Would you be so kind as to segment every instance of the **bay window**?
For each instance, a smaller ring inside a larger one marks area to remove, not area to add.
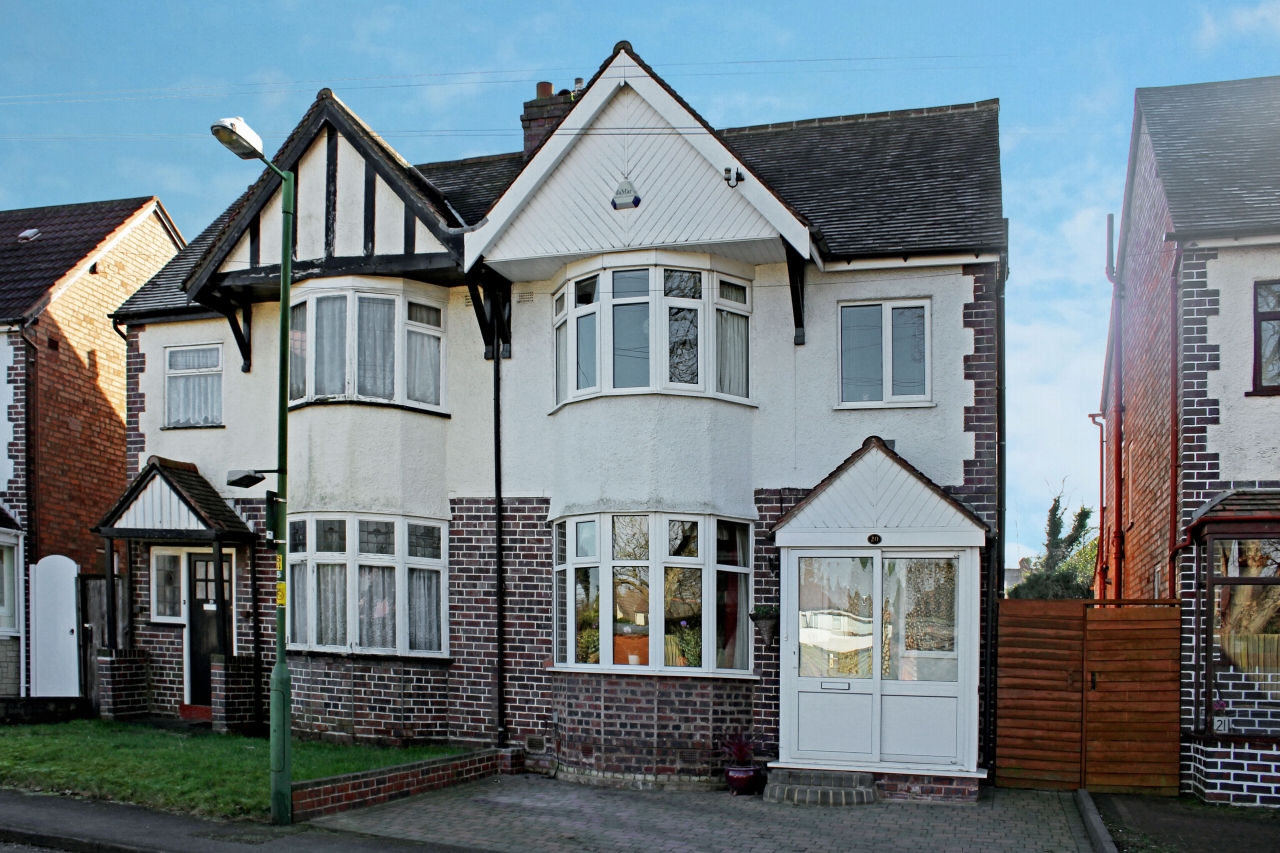
[[[748,672],[750,668],[751,524],[713,517],[647,513],[581,516],[558,521],[554,528],[555,664],[566,667],[634,668],[675,672],[702,671]]]
[[[348,292],[308,294],[293,306],[291,318],[289,398],[293,403],[342,399],[399,405],[426,410],[439,410],[444,404],[443,368],[445,343],[443,306],[415,294]]]
[[[447,653],[447,527],[445,522],[384,516],[315,514],[289,520],[290,579],[288,614],[290,648],[361,652],[373,654],[441,655]]]
[[[555,404],[598,394],[663,391],[702,394],[746,401],[749,397],[750,286],[714,271],[654,266],[649,267],[609,269],[569,280],[553,298],[555,357]]]
[[[846,304],[840,306],[839,317],[840,373],[840,405],[848,407],[860,407],[929,402],[931,392],[930,375],[929,302],[920,300],[890,302]]]

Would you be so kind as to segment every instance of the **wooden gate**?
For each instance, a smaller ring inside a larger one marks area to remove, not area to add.
[[[1179,721],[1180,613],[1175,600],[1103,602],[1075,600],[1005,600],[1000,601],[997,698],[996,784],[1005,787],[1073,789],[1083,787],[1098,791],[1177,794],[1179,766]]]

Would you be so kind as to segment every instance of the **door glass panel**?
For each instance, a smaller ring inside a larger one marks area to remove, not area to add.
[[[868,679],[872,677],[874,565],[871,556],[859,557],[802,557],[799,561],[799,608],[800,676]]]
[[[644,566],[616,566],[613,570],[614,632],[613,660],[615,665],[647,666],[649,662],[648,620],[649,606],[649,587],[648,568]]]
[[[667,567],[665,571],[664,598],[664,665],[676,667],[700,667],[702,663],[702,569]]]
[[[883,582],[881,672],[882,678],[889,680],[955,682],[958,674],[958,660],[956,648],[956,608],[958,560],[954,558],[924,559],[885,559]]]

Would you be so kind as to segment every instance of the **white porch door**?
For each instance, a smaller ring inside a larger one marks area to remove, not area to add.
[[[74,697],[80,695],[79,656],[77,638],[76,563],[65,556],[54,555],[43,558],[31,568],[32,695],[38,697]]]
[[[784,581],[781,761],[824,767],[961,769],[963,704],[959,690],[962,676],[958,616],[962,614],[963,553],[954,552],[789,549]]]

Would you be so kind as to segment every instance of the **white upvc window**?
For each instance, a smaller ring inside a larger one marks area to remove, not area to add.
[[[928,403],[931,399],[931,366],[930,302],[926,299],[846,303],[839,304],[839,406],[850,408],[859,408]]]
[[[559,668],[616,669],[631,671],[704,672],[744,675],[751,671],[752,629],[750,624],[752,528],[750,522],[696,515],[649,513],[620,513],[571,517],[555,522],[553,534],[555,635],[554,662]]]
[[[170,428],[184,428],[218,426],[223,425],[222,394],[222,376],[223,364],[221,343],[193,346],[171,347],[164,349],[166,386],[165,425]]]
[[[290,516],[288,528],[289,567],[287,616],[289,648],[388,655],[441,656],[448,653],[448,618],[447,523],[439,520],[372,514],[316,514]]]
[[[0,635],[18,633],[20,625],[20,586],[16,564],[16,549],[14,545],[0,544]]]
[[[151,550],[150,583],[150,613],[152,622],[179,624],[187,624],[187,600],[192,597],[199,601],[216,601],[216,588],[213,582],[215,568],[212,562],[212,548],[154,546]],[[224,599],[231,611],[235,613],[236,586],[235,582],[235,548],[227,547],[222,551]],[[188,570],[194,572],[194,579],[188,576]],[[198,588],[191,589],[193,579]],[[235,631],[231,630],[233,644]]]
[[[553,297],[556,405],[594,395],[663,392],[708,395],[745,402],[750,401],[750,284],[712,270],[658,265],[629,268],[606,269],[570,279]]]
[[[428,410],[443,410],[445,403],[444,371],[446,338],[444,324],[444,303],[423,296],[353,290],[327,291],[317,289],[295,302],[291,310],[290,363],[290,399],[292,403],[335,400],[378,402]]]

